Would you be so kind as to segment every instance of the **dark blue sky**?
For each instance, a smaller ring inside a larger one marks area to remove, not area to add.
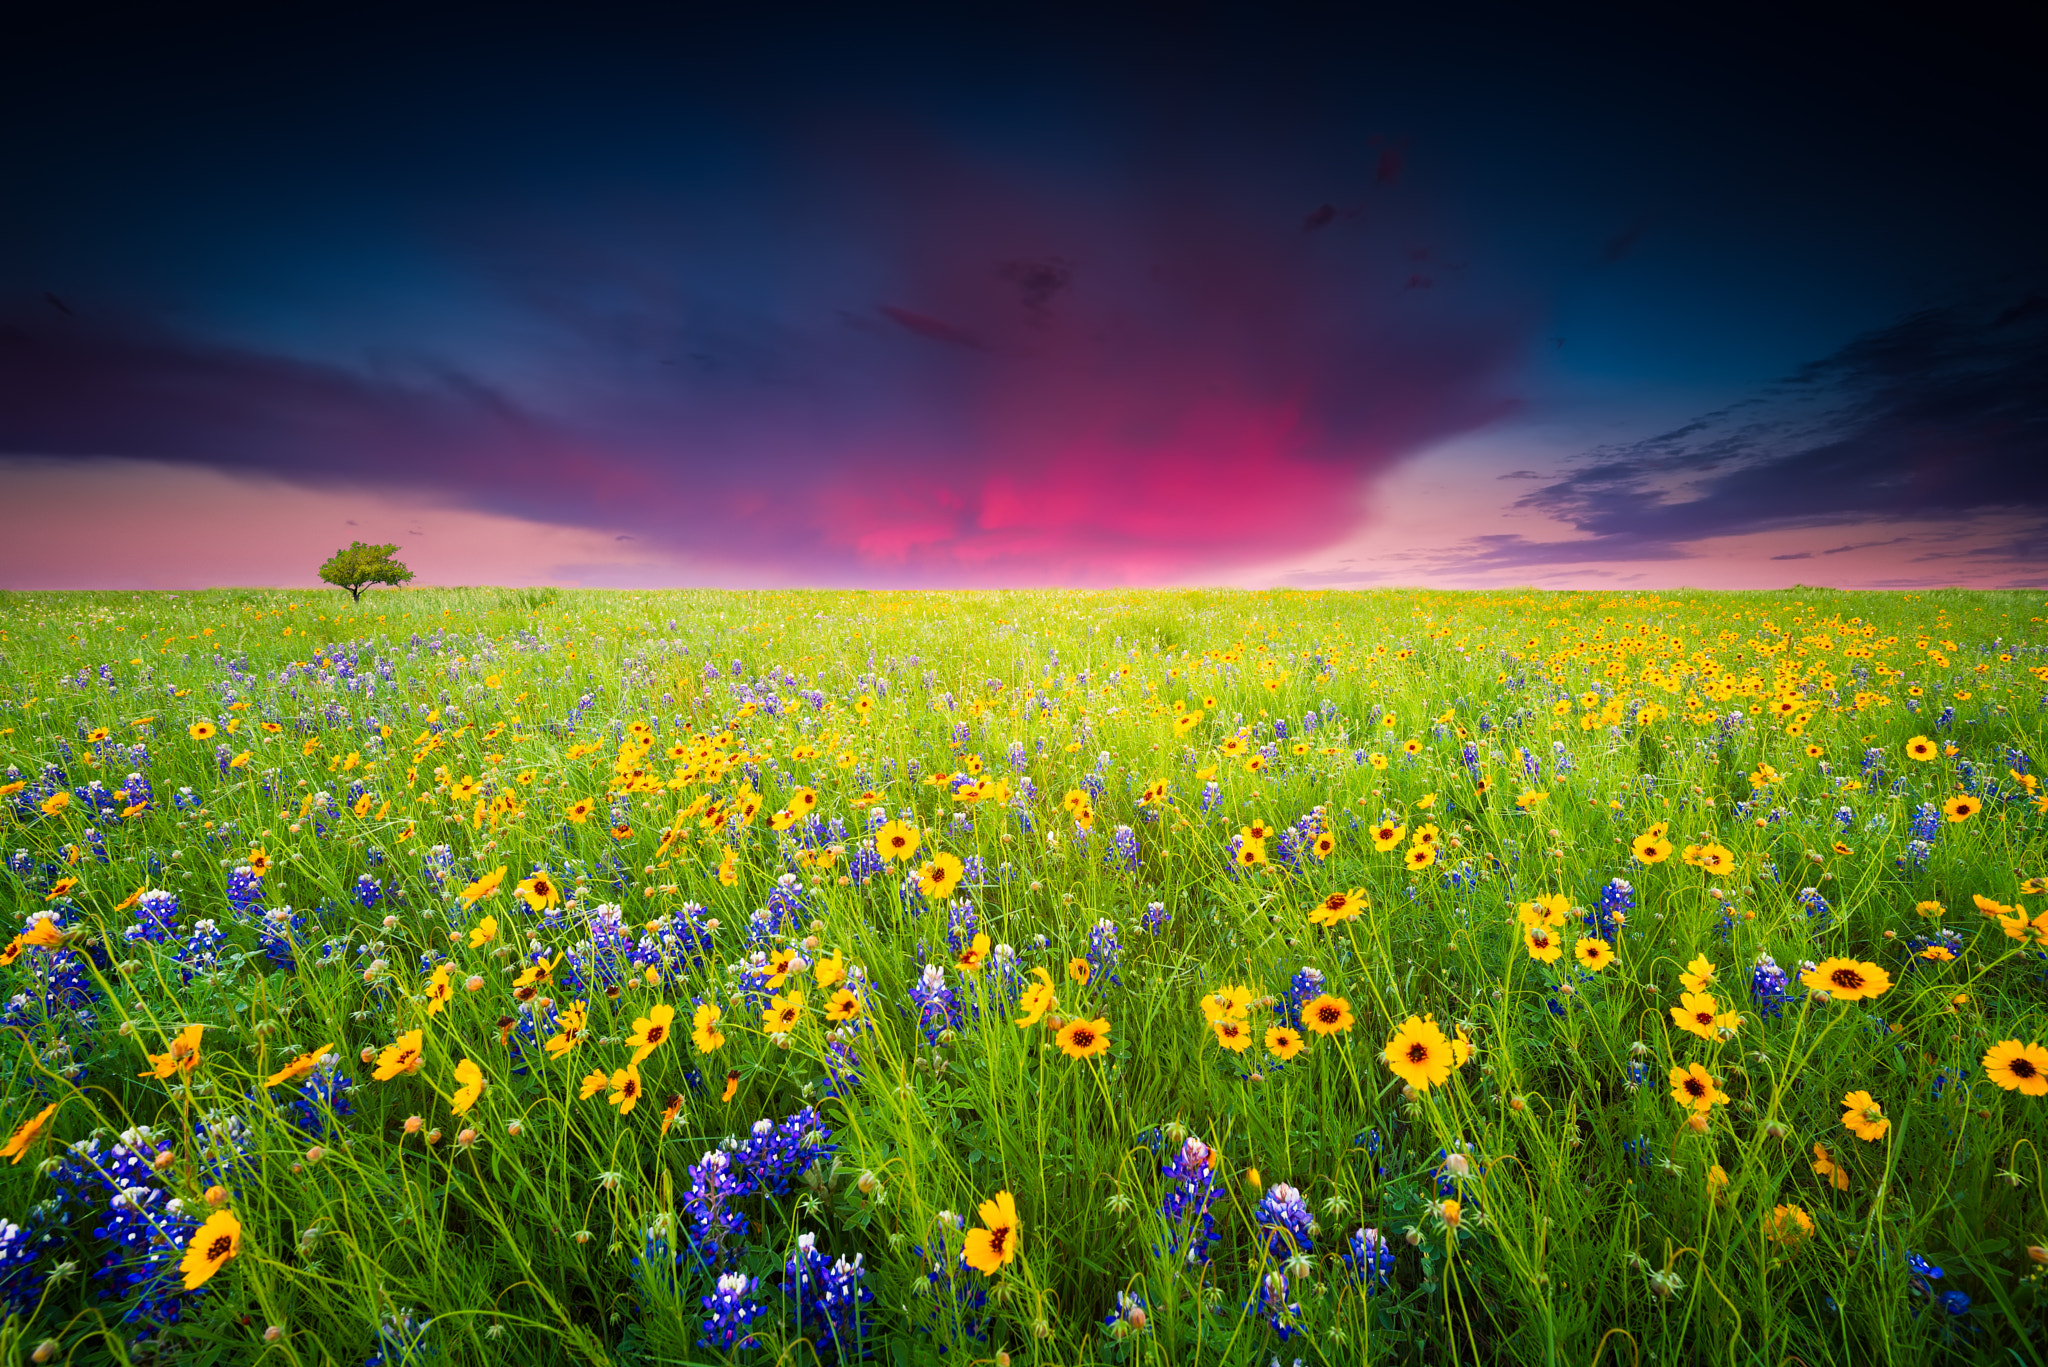
[[[2048,567],[2048,410],[2042,172],[2048,169],[2041,30],[2016,5],[1818,20],[1779,7],[1652,20],[1615,11],[1384,13],[1266,6],[1091,10],[1040,7],[967,13],[594,13],[73,9],[4,34],[15,65],[0,99],[0,475],[23,501],[150,478],[234,479],[319,536],[360,495],[362,535],[450,539],[547,525],[617,549],[539,576],[596,582],[1035,583],[1617,577],[1612,567],[1741,560],[1754,575],[1811,580],[1834,541],[1891,547],[1831,563],[1858,582],[2035,582]],[[1385,539],[1424,518],[1414,501],[1458,510],[1463,535]],[[253,572],[188,550],[183,583]],[[220,500],[193,483],[176,506],[202,521]],[[121,582],[178,579],[115,566]]]

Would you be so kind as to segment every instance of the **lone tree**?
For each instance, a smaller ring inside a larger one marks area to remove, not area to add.
[[[390,544],[374,545],[353,541],[348,548],[337,551],[319,570],[319,578],[349,591],[353,602],[360,602],[361,591],[376,583],[395,587],[414,578],[414,572],[391,557],[400,547]]]

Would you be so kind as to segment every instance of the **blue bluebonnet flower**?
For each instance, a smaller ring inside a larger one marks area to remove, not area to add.
[[[1909,827],[1910,834],[1915,839],[1932,843],[1939,835],[1943,824],[1942,813],[1936,805],[1930,802],[1923,802],[1917,806]]]
[[[1209,1249],[1218,1237],[1211,1208],[1218,1195],[1212,1149],[1191,1135],[1161,1169],[1166,1186],[1159,1211],[1169,1227],[1167,1254],[1176,1255],[1184,1252],[1187,1263],[1205,1265],[1209,1259]]]
[[[73,802],[86,809],[88,814],[101,818],[118,815],[122,804],[104,782],[97,778],[72,790]]]
[[[962,1020],[956,995],[947,982],[945,968],[936,964],[927,964],[918,980],[907,990],[910,1000],[918,1008],[920,1025],[928,1043],[936,1044],[943,1031],[961,1029]]]
[[[785,1262],[782,1291],[794,1304],[797,1334],[811,1343],[821,1359],[828,1361],[855,1361],[866,1355],[862,1340],[867,1327],[860,1308],[873,1302],[873,1293],[864,1284],[865,1270],[861,1254],[828,1262],[813,1233],[802,1233],[797,1236],[795,1253]]]
[[[248,1151],[252,1136],[249,1125],[241,1116],[225,1108],[212,1109],[193,1124],[194,1148],[204,1184],[234,1189],[240,1186],[244,1176],[253,1166]]]
[[[1781,1018],[1787,998],[1788,976],[1768,953],[1759,955],[1752,973],[1751,994],[1761,1015],[1771,1018]]]
[[[1269,1188],[1255,1211],[1256,1221],[1265,1240],[1267,1257],[1276,1262],[1281,1262],[1296,1254],[1312,1254],[1314,1246],[1310,1231],[1314,1221],[1301,1192],[1282,1181]]]
[[[328,1054],[302,1081],[287,1109],[291,1122],[307,1134],[317,1139],[339,1130],[340,1123],[354,1115],[354,1104],[351,1097],[352,1079],[339,1071],[340,1055]]]
[[[844,1099],[852,1095],[860,1086],[863,1080],[860,1055],[845,1039],[829,1039],[824,1057],[825,1079],[819,1089],[825,1097]]]
[[[422,1361],[434,1350],[424,1342],[433,1320],[417,1318],[414,1309],[406,1308],[380,1317],[377,1346],[365,1360],[364,1367],[402,1367]]]
[[[133,909],[136,920],[124,932],[125,938],[132,942],[167,943],[175,933],[174,922],[180,911],[179,899],[173,892],[161,889],[153,889],[143,893],[138,899]]]
[[[1591,933],[1612,943],[1636,905],[1635,893],[1631,884],[1617,876],[1602,887],[1597,906],[1586,914],[1584,921]]]
[[[86,1229],[98,1250],[93,1276],[108,1296],[134,1300],[124,1318],[132,1322],[175,1324],[195,1293],[185,1293],[177,1268],[198,1222],[165,1188],[155,1164],[160,1155],[172,1152],[172,1145],[158,1140],[148,1129],[130,1129],[105,1149],[96,1137],[71,1145],[51,1173],[66,1220],[75,1230]]]
[[[1300,1304],[1287,1298],[1291,1295],[1288,1273],[1275,1269],[1264,1274],[1245,1307],[1247,1314],[1264,1320],[1283,1343],[1299,1329]]]
[[[913,1253],[927,1263],[926,1281],[931,1290],[934,1307],[918,1331],[934,1338],[943,1354],[967,1341],[985,1341],[988,1328],[986,1279],[965,1260],[961,1217],[952,1212],[941,1212],[936,1221],[937,1231],[929,1253],[922,1245],[913,1246]]]
[[[34,1230],[0,1218],[0,1306],[12,1313],[26,1316],[36,1308],[53,1267],[60,1242],[49,1230]]]
[[[1302,1012],[1307,1003],[1325,991],[1326,976],[1314,966],[1304,966],[1294,974],[1280,1006],[1285,1022],[1297,1029],[1302,1028]]]
[[[308,940],[307,917],[289,906],[267,909],[258,923],[259,947],[272,964],[288,972],[296,970],[298,948]]]
[[[226,945],[226,937],[212,918],[203,918],[196,922],[176,957],[182,966],[182,981],[189,983],[196,974],[213,972],[219,968],[220,951]]]
[[[365,911],[373,910],[383,899],[384,891],[379,880],[369,873],[358,875],[353,888],[353,896],[358,905]]]
[[[1135,1334],[1142,1333],[1149,1327],[1145,1303],[1141,1295],[1118,1291],[1115,1306],[1103,1318],[1104,1331],[1113,1339],[1120,1342]]]
[[[1148,904],[1144,915],[1145,925],[1154,936],[1162,932],[1170,920],[1170,914],[1164,902],[1153,902]]]
[[[704,1332],[697,1342],[699,1347],[710,1347],[729,1354],[758,1346],[758,1339],[747,1327],[766,1312],[767,1306],[754,1298],[759,1288],[759,1278],[731,1271],[719,1277],[713,1294],[700,1298],[700,1304],[706,1315],[703,1322]]]
[[[848,875],[856,886],[864,886],[871,880],[886,873],[886,865],[870,843],[863,843],[851,856],[848,867]]]
[[[804,886],[794,874],[785,872],[779,876],[769,895],[766,922],[757,922],[753,929],[760,941],[786,938],[790,931],[807,921],[810,905]]]
[[[1092,978],[1122,985],[1116,971],[1120,963],[1122,951],[1115,923],[1105,918],[1097,921],[1090,931],[1089,946],[1086,956],[1092,968]]]
[[[1106,855],[1107,860],[1130,872],[1136,872],[1139,867],[1140,850],[1137,836],[1129,825],[1118,825],[1112,834],[1111,843],[1112,848]]]
[[[1389,1286],[1389,1276],[1396,1263],[1396,1254],[1376,1228],[1360,1228],[1352,1234],[1341,1252],[1341,1259],[1346,1269],[1368,1295]]]
[[[227,881],[226,897],[230,907],[237,915],[246,916],[264,897],[263,880],[247,865],[240,865],[232,870]]]
[[[438,885],[445,885],[452,872],[454,864],[454,854],[448,845],[441,844],[427,848],[421,852],[424,872]]]
[[[806,1106],[777,1123],[764,1118],[758,1121],[733,1155],[745,1191],[777,1196],[789,1194],[795,1182],[821,1160],[835,1152],[836,1146],[829,1142],[831,1131],[814,1108]]]
[[[736,1247],[746,1228],[746,1217],[733,1206],[742,1193],[742,1181],[729,1154],[719,1149],[706,1152],[700,1162],[689,1169],[693,1189],[683,1199],[683,1212],[692,1224],[690,1239],[693,1250],[708,1265],[721,1265],[737,1252]]]
[[[957,959],[972,942],[979,925],[979,917],[971,899],[960,898],[948,905],[947,945],[951,956]]]

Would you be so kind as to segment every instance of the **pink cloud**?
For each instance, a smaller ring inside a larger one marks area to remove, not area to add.
[[[1418,450],[1506,414],[1528,328],[1514,312],[1405,293],[1405,244],[1299,232],[1297,194],[1277,172],[1213,182],[1198,157],[1134,183],[1112,178],[1076,183],[954,154],[926,139],[874,128],[832,131],[821,151],[830,236],[786,247],[802,257],[851,241],[859,268],[717,313],[628,242],[599,255],[514,241],[477,247],[523,338],[516,366],[435,357],[350,367],[182,333],[141,319],[27,316],[0,331],[0,454],[128,457],[245,472],[309,488],[362,487],[535,524],[611,528],[639,537],[651,553],[746,574],[828,583],[1119,583],[1193,579],[1339,539],[1363,516],[1370,482]]]

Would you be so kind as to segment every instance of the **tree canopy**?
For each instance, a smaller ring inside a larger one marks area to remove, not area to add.
[[[376,584],[396,586],[414,578],[414,572],[392,557],[400,547],[392,544],[370,545],[358,541],[335,553],[319,570],[319,576],[323,581],[349,590],[353,602],[359,602],[363,589]]]

